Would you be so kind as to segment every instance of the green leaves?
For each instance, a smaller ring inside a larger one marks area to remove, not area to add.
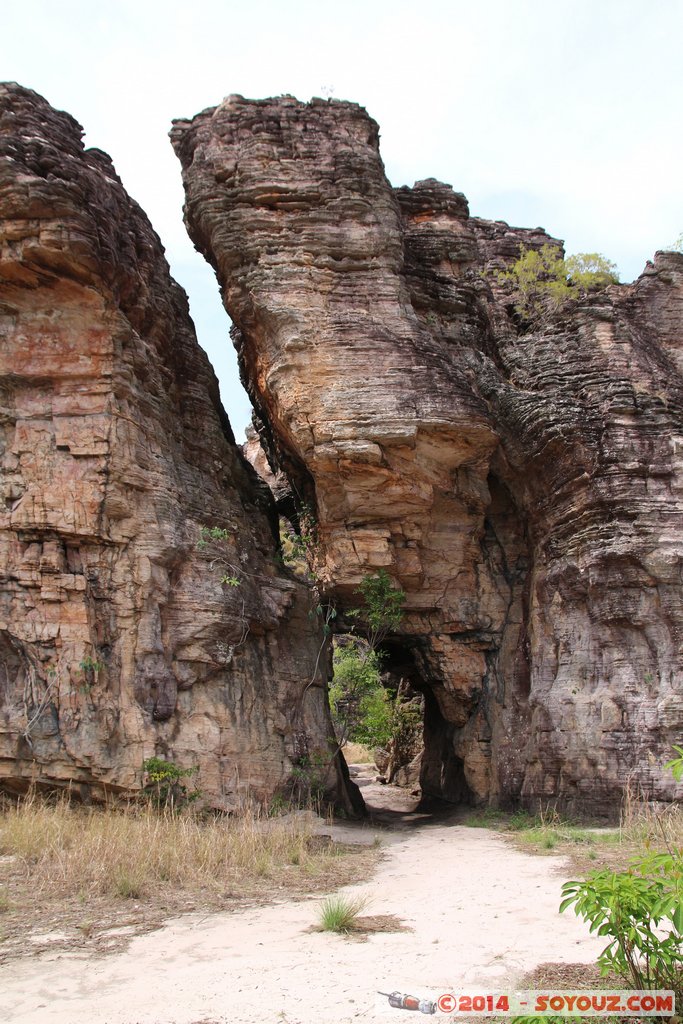
[[[570,288],[578,288],[580,292],[601,289],[618,282],[617,266],[599,253],[580,253],[567,257],[564,261],[560,272],[564,272],[568,279]]]
[[[143,761],[143,771],[147,777],[143,791],[158,807],[172,810],[186,802],[197,799],[200,794],[198,789],[189,792],[181,780],[190,777],[199,771],[199,767],[182,768],[175,763],[156,757],[152,757]]]
[[[618,281],[616,265],[598,253],[581,253],[562,259],[560,248],[546,243],[540,250],[522,248],[518,259],[507,272],[498,274],[498,280],[512,285],[516,293],[515,310],[533,325],[538,325],[559,309],[568,300],[605,287]]]
[[[379,657],[362,642],[349,638],[347,642],[336,647],[333,655],[334,675],[329,693],[332,715],[339,731],[352,741],[382,746],[390,732],[391,707],[387,700],[388,696],[380,682]]]
[[[200,527],[197,549],[205,554],[209,559],[209,566],[212,571],[220,568],[221,572],[219,578],[221,584],[233,588],[240,587],[243,581],[244,571],[240,565],[236,564],[237,556],[235,549],[235,528],[209,527],[204,525]]]
[[[351,634],[337,644],[334,654],[334,677],[329,693],[332,713],[341,744],[348,739],[374,747],[385,747],[406,726],[398,711],[396,697],[383,686],[380,677],[381,652],[378,647],[389,632],[398,628],[402,619],[405,593],[393,584],[385,569],[364,577],[356,591],[363,597],[364,607],[345,612],[347,619],[358,620],[365,626],[367,640]]]
[[[672,772],[674,779],[678,782],[683,781],[683,747],[674,745],[673,749],[678,756],[666,763],[664,767]]]
[[[225,528],[201,526],[200,530],[200,534],[197,542],[197,546],[200,550],[205,548],[211,541],[218,542],[227,540],[230,536],[231,531]]]
[[[386,570],[381,569],[375,573],[365,576],[356,590],[363,598],[365,607],[360,611],[368,626],[368,641],[372,649],[376,649],[389,632],[396,630],[401,623],[406,596],[404,591],[394,585]]]
[[[628,870],[623,872],[600,871],[592,873],[585,881],[570,881],[564,884],[560,913],[573,906],[577,914],[589,923],[591,932],[611,939],[597,960],[603,973],[613,971],[630,981],[635,988],[673,989],[680,999],[683,964],[683,858],[680,849],[669,853],[652,852],[634,860]]]

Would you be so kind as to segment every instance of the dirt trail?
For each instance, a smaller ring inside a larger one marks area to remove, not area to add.
[[[410,931],[372,933],[363,939],[313,931],[321,899],[290,901],[233,913],[186,916],[169,922],[163,929],[134,938],[125,952],[102,957],[63,953],[23,959],[0,967],[0,1020],[11,1024],[247,1024],[313,1024],[415,1019],[401,1010],[377,1011],[376,992],[446,990],[482,987],[498,991],[510,988],[523,973],[546,961],[592,962],[603,943],[589,936],[586,926],[568,914],[558,915],[562,861],[519,853],[494,832],[412,813],[413,803],[399,793],[399,810],[391,810],[397,791],[379,792],[363,772],[359,778],[371,799],[382,804],[373,825],[321,828],[368,843],[380,834],[386,854],[375,875],[366,883],[342,891],[369,897],[366,915],[396,915]],[[391,832],[381,824],[394,818]]]

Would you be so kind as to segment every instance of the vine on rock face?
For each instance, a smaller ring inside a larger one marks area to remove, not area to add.
[[[263,578],[247,571],[243,564],[248,561],[248,555],[243,552],[238,555],[235,549],[234,537],[237,531],[236,527],[227,528],[221,527],[210,527],[203,525],[200,529],[196,546],[199,551],[209,557],[209,571],[220,573],[219,579],[221,584],[232,589],[240,588],[247,577],[256,579]],[[249,633],[249,621],[247,616],[245,598],[240,594],[237,599],[240,607],[238,615],[241,631],[240,636],[225,648],[227,652],[226,663],[230,663],[236,649],[245,642]]]
[[[236,588],[241,585],[240,575],[244,570],[235,564],[229,556],[227,544],[232,535],[231,531],[225,528],[201,526],[197,548],[208,553],[211,559],[210,566],[212,570],[217,566],[230,571],[221,574],[220,583]]]

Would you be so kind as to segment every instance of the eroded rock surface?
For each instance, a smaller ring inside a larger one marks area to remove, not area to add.
[[[0,88],[0,784],[19,790],[29,782],[82,785],[84,794],[137,790],[143,759],[155,754],[187,767],[199,764],[198,787],[215,805],[230,808],[249,795],[262,798],[313,771],[326,777],[327,790],[349,802],[337,762],[329,771],[330,727],[325,694],[326,646],[305,588],[276,565],[276,520],[271,499],[237,449],[208,360],[196,341],[184,292],[171,280],[161,244],[141,210],[126,194],[107,155],[83,148],[79,124],[31,91],[11,84]],[[227,530],[226,539],[199,551],[197,544],[202,525]]]
[[[573,303],[539,329],[519,323],[510,294],[494,275],[518,257],[521,246],[558,245],[540,229],[528,231],[470,217],[465,197],[433,179],[392,190],[379,157],[377,126],[361,107],[340,101],[248,100],[233,95],[216,108],[175,124],[171,138],[184,170],[187,229],[218,273],[242,365],[272,450],[299,496],[316,505],[327,588],[341,606],[358,603],[352,592],[364,573],[384,566],[409,594],[403,628],[391,641],[391,666],[425,694],[425,750],[420,781],[425,792],[480,803],[557,804],[566,809],[615,815],[627,781],[651,797],[670,798],[676,790],[663,766],[683,726],[681,659],[681,442],[683,256],[660,252],[639,280]]]

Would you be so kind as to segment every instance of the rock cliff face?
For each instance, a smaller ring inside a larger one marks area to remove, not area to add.
[[[232,808],[248,794],[262,799],[329,758],[330,729],[323,674],[328,656],[305,589],[276,565],[273,502],[236,447],[207,358],[197,344],[184,292],[171,280],[161,244],[140,208],[127,196],[106,154],[83,148],[79,124],[32,92],[12,84],[0,87],[0,785],[20,791],[31,778],[44,785],[72,783],[86,795],[138,789],[143,759],[155,754],[184,766],[199,765],[198,787],[217,806]],[[337,762],[326,777],[328,791],[349,802]],[[224,529],[224,538],[198,549],[201,526]]]
[[[660,254],[634,285],[617,286],[570,305],[537,330],[518,323],[512,298],[494,275],[527,248],[554,242],[541,229],[527,231],[470,217],[465,198],[432,179],[394,191],[385,176],[378,149],[378,128],[361,107],[340,101],[249,100],[234,96],[190,121],[176,121],[171,137],[184,171],[187,227],[197,246],[217,269],[242,365],[271,450],[300,497],[316,505],[328,589],[343,609],[364,573],[384,566],[408,593],[404,625],[390,643],[390,666],[425,694],[425,748],[421,781],[424,792],[479,803],[555,803],[568,810],[614,815],[628,780],[651,797],[671,798],[677,790],[662,767],[683,727],[683,682],[681,668],[683,256]]]

